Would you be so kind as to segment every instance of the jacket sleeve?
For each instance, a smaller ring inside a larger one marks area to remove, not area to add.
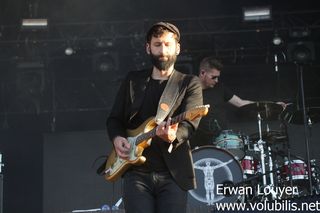
[[[128,86],[129,84],[128,75],[125,80],[122,83],[119,89],[115,98],[115,100],[108,118],[106,123],[107,129],[108,134],[111,141],[117,136],[127,137],[126,136],[126,115],[127,117],[126,107],[124,107],[128,105],[129,98],[126,97],[129,95],[129,88]]]
[[[194,108],[203,104],[202,89],[201,84],[198,77],[196,76],[192,76],[191,75],[190,80],[187,84],[185,94],[180,106],[182,110],[178,110],[184,112]],[[179,123],[177,134],[177,139],[175,142],[175,147],[177,147],[182,143],[186,141],[190,138],[192,134],[197,128],[199,124],[201,118],[197,118],[197,119],[190,121],[183,121]]]

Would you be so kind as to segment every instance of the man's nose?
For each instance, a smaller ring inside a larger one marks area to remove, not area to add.
[[[166,51],[166,47],[165,44],[163,44],[159,46],[159,51],[160,53],[164,53]]]

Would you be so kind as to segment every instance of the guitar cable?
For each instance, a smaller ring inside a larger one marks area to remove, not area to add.
[[[98,157],[94,160],[94,161],[91,168],[95,168],[95,166],[98,160],[103,159],[101,158],[105,158],[105,159],[101,165],[96,169],[96,173],[101,176],[103,176],[105,173],[105,165],[107,161],[108,157],[107,155],[103,155]]]

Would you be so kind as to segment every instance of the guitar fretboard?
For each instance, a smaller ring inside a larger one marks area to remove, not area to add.
[[[153,137],[156,135],[156,128],[158,127],[154,127],[153,129],[148,132],[142,134],[137,137],[136,140],[135,144],[137,145],[144,141]],[[171,125],[175,124],[185,119],[186,112],[182,113],[178,115],[173,118],[172,117],[171,124]]]

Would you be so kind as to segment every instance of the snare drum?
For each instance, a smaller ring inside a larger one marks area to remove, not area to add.
[[[243,174],[242,169],[240,164],[232,154],[227,151],[223,149],[217,148],[213,146],[203,146],[192,151],[193,163],[195,170],[197,188],[193,190],[189,190],[188,203],[188,208],[193,210],[190,212],[198,212],[202,209],[213,207],[216,202],[228,203],[234,202],[239,198],[239,194],[229,194],[225,196],[222,191],[218,191],[218,188],[222,188],[222,185],[226,183],[231,183],[235,184],[243,181]]]
[[[230,152],[240,160],[241,159],[243,158],[245,154],[244,151],[244,143],[241,136],[240,135],[235,133],[231,130],[222,130],[220,134],[215,140],[214,145],[215,143],[216,147],[228,150]]]

